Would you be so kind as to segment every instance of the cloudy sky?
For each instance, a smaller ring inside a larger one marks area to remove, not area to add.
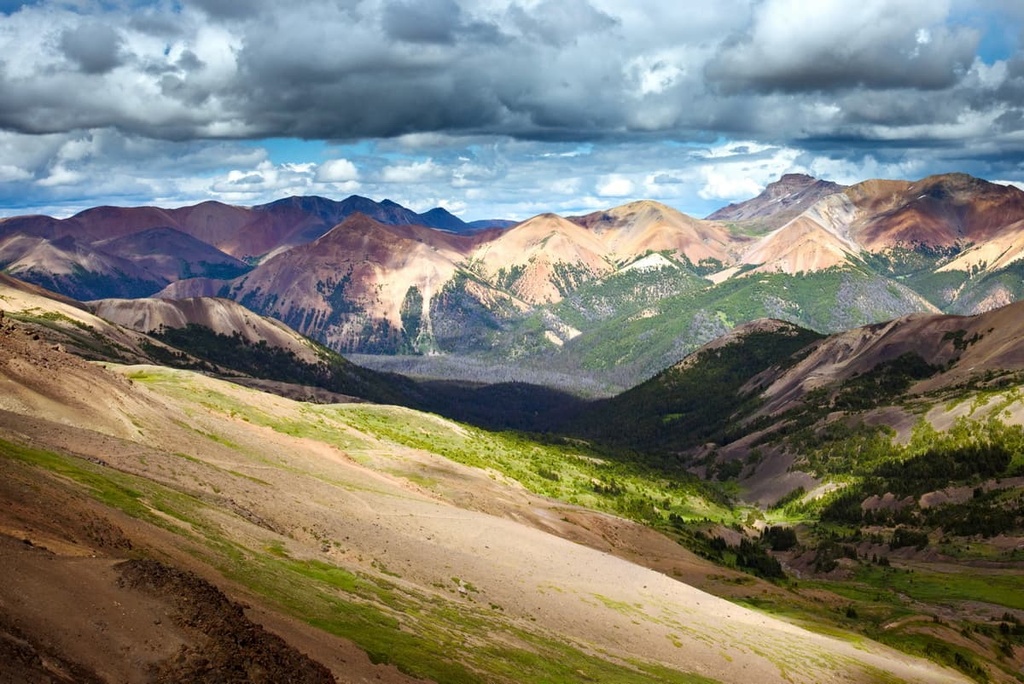
[[[441,205],[466,218],[524,218],[543,211],[576,213],[652,197],[699,217],[731,201],[749,198],[784,172],[804,172],[846,184],[871,177],[910,178],[961,170],[992,180],[1024,182],[1024,3],[1019,0],[630,0],[225,0],[0,2],[0,216],[39,211],[62,216],[95,204],[175,206],[208,199],[251,205],[293,194],[389,198],[421,211]]]

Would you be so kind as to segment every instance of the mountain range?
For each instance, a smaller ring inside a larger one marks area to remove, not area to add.
[[[419,215],[391,201],[378,202],[355,196],[339,202],[317,197],[294,197],[248,209],[211,202],[177,209],[99,207],[62,220],[37,215],[0,220],[0,266],[7,273],[78,299],[221,296],[275,318],[335,350],[350,353],[421,355],[425,375],[438,354],[458,356],[599,380],[611,391],[629,387],[739,324],[768,315],[827,333],[915,312],[978,313],[1016,300],[1021,294],[1020,257],[1024,250],[1024,191],[955,173],[912,181],[870,180],[847,187],[792,173],[769,185],[761,195],[698,220],[654,201],[639,201],[582,216],[543,214],[513,225],[498,220],[470,226],[440,208]]]
[[[351,214],[360,213],[394,225],[421,225],[452,232],[471,232],[482,227],[508,225],[501,221],[466,224],[440,207],[421,215],[388,200],[378,203],[358,195],[339,202],[320,197],[292,197],[253,207],[231,206],[212,201],[175,209],[151,207],[97,207],[63,220],[42,216],[21,216],[2,220],[3,247],[0,259],[5,271],[34,282],[45,281],[56,289],[86,299],[117,295],[143,296],[153,294],[173,281],[197,277],[229,278],[248,270],[247,262],[315,240]]]
[[[0,222],[0,263],[7,272],[77,298],[217,295],[232,298],[342,352],[470,354],[498,360],[529,358],[538,367],[599,373],[614,365],[625,387],[743,321],[770,314],[826,332],[916,311],[976,312],[1017,298],[1013,280],[1024,201],[1021,191],[954,174],[911,182],[869,181],[847,188],[804,176],[786,175],[754,200],[724,208],[705,220],[694,219],[656,202],[641,201],[589,215],[565,218],[547,213],[517,224],[475,230],[440,209],[418,215],[388,200],[380,203],[354,196],[340,202],[315,197],[291,198],[249,209],[210,202],[180,209],[101,207],[64,220],[20,216]],[[657,340],[650,351],[616,349],[615,329],[647,327]],[[693,304],[679,312],[679,296]],[[757,287],[768,276],[770,288]]]

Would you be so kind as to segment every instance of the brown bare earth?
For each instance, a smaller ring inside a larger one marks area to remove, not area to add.
[[[424,434],[458,436],[464,427],[405,409],[350,404],[314,407],[183,371],[92,364],[40,342],[20,323],[5,321],[0,336],[0,542],[3,577],[17,578],[0,584],[0,623],[8,681],[318,681],[326,671],[341,682],[413,680],[394,667],[374,663],[355,643],[415,671],[418,660],[377,639],[381,625],[393,620],[395,645],[411,638],[426,659],[443,658],[485,680],[518,681],[514,666],[499,678],[491,653],[499,647],[517,659],[544,652],[579,659],[579,680],[587,680],[589,667],[662,668],[728,682],[862,682],[885,678],[919,682],[963,681],[957,673],[871,643],[820,634],[715,597],[692,586],[720,572],[661,535],[629,522],[530,494],[493,471],[459,465],[430,450],[411,448],[377,436],[367,427],[377,420],[418,427]],[[348,614],[380,616],[355,629],[345,626]],[[334,637],[303,620],[338,626],[347,638]]]
[[[6,579],[0,587],[0,663],[0,682],[63,682],[298,681],[321,682],[334,681],[329,670],[246,618],[240,605],[195,573],[179,570],[154,559],[139,560],[139,556],[152,553],[161,536],[102,507],[59,482],[54,482],[5,459],[1,489],[4,503],[0,533],[0,570]]]
[[[174,300],[150,298],[98,300],[90,303],[90,308],[98,317],[129,329],[147,333],[164,328],[183,328],[190,324],[201,325],[219,334],[229,336],[237,334],[248,343],[254,344],[263,341],[272,346],[293,352],[297,358],[309,363],[316,363],[317,356],[310,343],[279,321],[255,314],[232,300],[210,297],[194,297]]]
[[[929,359],[931,363],[944,367],[944,372],[919,382],[913,388],[913,393],[924,393],[959,385],[987,377],[991,379],[1024,369],[1024,351],[1019,344],[1024,311],[1024,303],[1017,302],[993,311],[973,316],[914,314],[874,325],[865,326],[833,335],[819,343],[799,362],[771,379],[765,392],[766,404],[761,410],[765,413],[779,412],[806,393],[816,388],[838,383],[908,353]],[[883,422],[897,427],[906,421],[889,414]],[[737,328],[737,334],[747,329],[765,324],[756,322],[746,327]]]

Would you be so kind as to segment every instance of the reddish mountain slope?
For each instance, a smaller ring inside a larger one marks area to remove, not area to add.
[[[54,239],[70,235],[83,242],[109,240],[157,228],[170,228],[187,234],[237,258],[257,257],[312,241],[354,213],[364,213],[384,223],[403,225],[423,225],[458,232],[469,231],[469,226],[441,208],[420,215],[387,199],[380,203],[355,195],[340,201],[315,196],[285,198],[268,204],[251,207],[234,206],[212,201],[174,209],[154,207],[119,207],[107,206],[92,208],[64,220],[43,216],[26,216],[0,220],[0,237],[17,234]]]
[[[65,229],[96,240],[115,238],[155,228],[172,228],[208,243],[218,249],[238,258],[259,256],[283,244],[298,244],[299,237],[311,229],[311,224],[321,227],[321,232],[327,228],[323,221],[299,208],[285,204],[270,210],[232,206],[213,201],[178,209],[103,207],[87,210],[67,220]]]
[[[429,301],[456,272],[457,266],[479,242],[480,237],[455,235],[417,226],[388,226],[356,213],[312,243],[294,248],[266,261],[250,273],[232,282],[229,288],[231,297],[254,310],[282,320],[301,333],[316,337],[342,349],[354,339],[366,339],[389,334],[382,326],[397,332],[402,326],[402,306],[413,287],[420,294],[418,314],[429,318]]]
[[[1000,374],[1024,369],[1024,348],[1020,343],[1024,336],[1024,302],[1018,302],[1002,308],[974,316],[915,314],[876,325],[866,326],[830,336],[818,344],[800,361],[769,383],[762,396],[768,401],[762,411],[766,413],[777,413],[785,410],[809,391],[826,386],[835,387],[844,381],[872,370],[880,364],[913,353],[946,370],[920,382],[917,389],[921,392],[960,385],[971,379],[983,378],[990,373]],[[752,383],[763,384],[766,378],[756,378]]]
[[[895,181],[870,181],[853,186],[845,191],[858,210],[858,216],[850,228],[854,239],[870,252],[899,246],[908,247],[923,245],[934,247],[950,247],[985,242],[1019,227],[1018,223],[1024,216],[1024,192],[1014,187],[995,184],[963,174],[950,174],[929,177],[914,183]]]
[[[224,277],[234,277],[250,269],[246,264],[205,242],[173,228],[159,227],[93,243],[94,247],[106,253],[126,259],[169,282],[184,278],[207,276]]]

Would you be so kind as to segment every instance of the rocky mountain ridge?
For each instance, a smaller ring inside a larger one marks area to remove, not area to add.
[[[1019,272],[1024,251],[1024,192],[957,173],[911,181],[872,180],[845,187],[799,175],[786,175],[757,198],[714,213],[720,220],[696,220],[657,202],[639,201],[583,216],[543,214],[510,227],[455,232],[422,225],[430,222],[451,228],[454,217],[440,209],[420,216],[396,204],[353,197],[340,203],[320,198],[292,198],[250,209],[209,203],[175,210],[96,208],[63,222],[43,217],[19,217],[0,221],[0,262],[7,271],[77,298],[214,295],[235,299],[258,313],[273,316],[334,349],[353,352],[474,355],[504,361],[512,359],[572,372],[624,367],[624,388],[743,321],[771,315],[827,333],[912,312],[975,313],[1017,300],[1024,292]],[[648,351],[622,349],[626,328],[630,337],[655,336],[656,359],[643,360]]]
[[[742,202],[731,204],[716,211],[706,217],[709,220],[737,223],[755,229],[768,230],[780,227],[808,209],[820,200],[828,196],[842,191],[846,187],[826,180],[821,180],[805,174],[790,173],[782,176],[778,181],[768,184],[763,192],[756,197]]]
[[[5,272],[84,299],[117,296],[148,296],[179,280],[202,277],[229,279],[247,271],[252,263],[316,239],[354,213],[366,214],[388,224],[426,226],[450,232],[472,232],[478,230],[439,207],[421,215],[389,200],[378,202],[354,195],[340,201],[315,196],[292,197],[253,207],[234,206],[212,201],[174,209],[154,207],[96,207],[62,220],[44,216],[20,216],[0,220],[0,263]]]

